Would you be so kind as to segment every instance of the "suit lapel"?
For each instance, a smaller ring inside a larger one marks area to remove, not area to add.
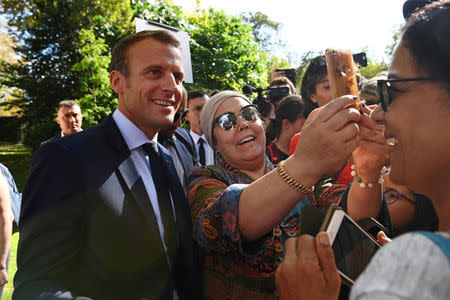
[[[184,172],[184,175],[187,179],[190,174],[191,171],[189,167],[189,164],[193,164],[192,160],[188,155],[183,147],[182,143],[174,136],[173,137],[173,144],[178,154],[181,161]]]
[[[184,247],[188,249],[192,249],[192,227],[190,217],[189,210],[186,197],[175,168],[173,164],[173,161],[168,150],[158,144],[159,151],[162,158],[168,170],[169,176],[169,186],[173,202],[176,219],[176,225],[178,233]]]
[[[143,213],[147,222],[152,230],[159,238],[160,236],[159,229],[155,214],[150,200],[141,176],[139,174],[132,158],[129,156],[118,166],[119,172],[123,179],[130,192]],[[161,244],[162,247],[162,241]]]
[[[118,177],[122,177],[123,182],[125,183],[128,189],[143,213],[147,222],[159,241],[160,241],[162,248],[162,242],[160,236],[159,229],[154,211],[143,181],[131,156],[131,153],[120,131],[111,114],[99,126],[104,133],[109,147],[117,153],[118,172]]]

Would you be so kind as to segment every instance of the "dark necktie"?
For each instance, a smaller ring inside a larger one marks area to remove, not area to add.
[[[203,138],[201,138],[198,140],[199,148],[199,154],[200,164],[203,166],[205,166],[206,162],[205,151],[204,142]]]
[[[156,188],[160,213],[164,229],[164,242],[166,246],[168,256],[170,261],[170,265],[172,265],[175,257],[177,240],[177,235],[170,196],[168,179],[169,175],[165,165],[158,153],[157,144],[154,142],[141,145],[144,151],[148,156],[153,180]]]

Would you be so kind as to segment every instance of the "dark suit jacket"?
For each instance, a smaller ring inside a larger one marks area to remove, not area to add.
[[[170,188],[176,214],[178,247],[173,270],[169,269],[152,206],[141,177],[138,173],[127,146],[114,120],[110,116],[97,127],[43,145],[34,156],[23,194],[17,264],[18,270],[14,279],[15,289],[13,299],[95,299],[171,299],[171,287],[175,286],[181,299],[196,299],[196,269],[193,260],[193,249],[190,217],[186,200],[168,151],[160,146],[159,150],[169,170]]]
[[[161,135],[158,136],[158,140],[165,148],[174,147],[179,161],[180,161],[184,172],[183,177],[183,185],[186,196],[188,192],[189,175],[192,171],[194,167],[199,166],[199,160],[197,151],[192,139],[188,131],[182,127],[178,127],[172,137],[165,138]]]
[[[40,146],[42,146],[47,143],[55,141],[63,136],[59,135],[56,135],[58,136],[55,136],[49,139],[42,142],[41,142]]]

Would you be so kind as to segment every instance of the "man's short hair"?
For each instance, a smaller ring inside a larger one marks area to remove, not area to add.
[[[189,105],[190,99],[196,98],[200,98],[206,96],[204,95],[208,96],[208,94],[206,90],[202,89],[196,89],[188,92],[188,102],[187,102]]]
[[[72,100],[63,100],[58,103],[57,110],[58,110],[62,107],[66,107],[71,108],[69,107],[78,106],[79,108],[79,104],[76,101]]]
[[[123,38],[117,43],[112,52],[111,62],[109,66],[109,72],[116,70],[123,74],[126,78],[129,73],[126,55],[127,51],[131,46],[140,41],[146,39],[153,39],[158,41],[164,43],[171,45],[181,50],[181,44],[177,37],[171,33],[165,30],[144,30],[131,35],[129,35]]]

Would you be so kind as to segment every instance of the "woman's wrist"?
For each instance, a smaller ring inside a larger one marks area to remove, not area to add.
[[[319,174],[318,170],[311,164],[307,161],[304,162],[298,159],[294,159],[293,155],[284,161],[284,168],[288,174],[290,174],[296,181],[300,182],[304,185],[309,186],[313,186],[319,181],[323,174]]]
[[[351,168],[352,169],[351,174],[354,178],[353,179],[354,183],[358,184],[361,188],[372,188],[375,186],[382,184],[384,180],[383,179],[381,175],[381,170],[378,171],[365,173],[361,174],[358,169],[356,165],[352,165]]]

